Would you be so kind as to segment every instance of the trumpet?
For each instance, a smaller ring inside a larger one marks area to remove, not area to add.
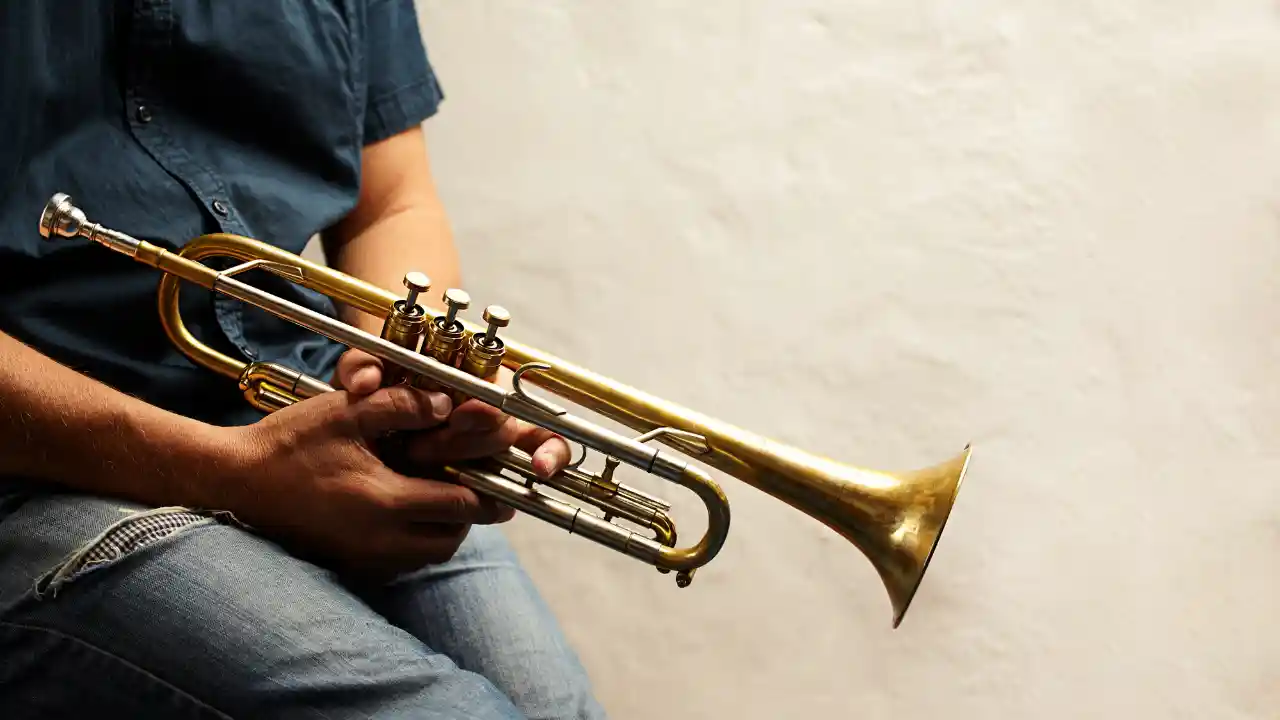
[[[197,340],[184,324],[177,301],[182,280],[235,299],[383,360],[391,381],[447,392],[456,400],[475,398],[509,415],[549,430],[582,447],[581,457],[546,480],[536,475],[529,456],[513,447],[495,456],[444,467],[446,477],[536,518],[675,576],[677,587],[689,587],[696,571],[716,558],[728,536],[731,509],[722,488],[695,461],[751,486],[831,529],[861,551],[879,575],[891,603],[893,628],[899,627],[926,572],[970,462],[971,445],[944,462],[917,470],[890,472],[855,467],[775,442],[635,389],[500,335],[511,315],[499,305],[486,307],[483,326],[459,319],[471,302],[466,293],[453,287],[442,294],[444,310],[417,301],[430,289],[430,280],[418,272],[406,273],[404,297],[250,237],[215,232],[194,238],[175,252],[89,221],[68,195],[58,192],[43,208],[38,229],[44,238],[85,238],[159,270],[158,307],[165,334],[192,362],[236,381],[247,402],[266,414],[334,389],[329,384],[277,363],[237,360]],[[670,502],[614,480],[615,471],[622,463],[692,491],[705,506],[708,527],[696,543],[679,547]],[[267,271],[383,321],[380,337],[249,285],[236,277],[251,270]],[[528,390],[529,384],[640,433],[631,438],[579,417]],[[589,472],[581,466],[590,449],[604,456],[603,469]],[[214,256],[240,263],[218,271],[202,262]],[[496,381],[503,366],[512,372],[509,390]],[[544,491],[543,486],[571,499],[567,502]]]

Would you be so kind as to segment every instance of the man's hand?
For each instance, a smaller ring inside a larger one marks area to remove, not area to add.
[[[235,482],[222,485],[218,506],[230,509],[238,518],[299,553],[346,574],[373,581],[388,580],[401,573],[448,560],[463,542],[471,525],[504,522],[512,517],[512,511],[460,485],[396,473],[375,456],[376,441],[390,432],[424,431],[443,426],[453,410],[447,396],[401,386],[384,388],[359,396],[339,389],[278,410],[253,425],[232,429],[237,454]]]
[[[542,477],[549,477],[565,467],[570,460],[571,450],[564,439],[548,430],[513,418],[478,400],[468,400],[451,411],[447,423],[426,433],[419,433],[406,444],[408,460],[425,468],[435,465],[490,456],[514,446],[530,454],[536,472]],[[368,395],[378,390],[382,381],[382,361],[367,353],[355,349],[346,351],[339,361],[333,383],[357,397]]]
[[[443,427],[454,409],[446,396],[397,386],[357,395],[339,389],[293,404],[248,425],[216,426],[174,414],[128,395],[57,363],[0,331],[0,475],[35,478],[99,496],[120,497],[151,506],[177,505],[226,511],[298,554],[356,579],[382,580],[452,558],[473,524],[502,522],[512,511],[455,483],[435,481],[395,472],[376,456],[376,442],[390,432],[414,433]]]

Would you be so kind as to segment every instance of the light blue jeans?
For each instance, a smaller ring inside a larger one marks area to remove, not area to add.
[[[603,718],[583,668],[497,527],[475,527],[454,559],[370,592],[345,587],[331,572],[293,557],[275,545],[222,518],[205,518],[110,560],[82,569],[68,561],[104,542],[105,532],[157,512],[134,504],[80,495],[36,495],[0,520],[0,718],[59,717],[236,718]]]

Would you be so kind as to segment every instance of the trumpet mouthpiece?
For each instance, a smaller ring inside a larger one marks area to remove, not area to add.
[[[89,222],[84,212],[74,204],[71,197],[65,193],[57,193],[47,202],[40,219],[39,232],[43,238],[48,239],[56,237],[73,238],[82,237],[135,258],[142,242],[124,233],[105,228],[95,223]]]
[[[39,232],[43,238],[48,239],[55,236],[70,238],[78,237],[82,228],[87,222],[84,212],[73,204],[71,197],[65,193],[56,193],[47,203],[42,213],[40,220]]]

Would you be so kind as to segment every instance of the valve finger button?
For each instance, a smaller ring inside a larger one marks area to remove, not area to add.
[[[483,344],[489,347],[497,346],[497,332],[499,328],[503,328],[508,326],[510,321],[510,314],[505,308],[495,305],[490,305],[485,310],[483,314],[483,319],[487,323],[488,327],[482,339]]]
[[[447,314],[443,322],[444,328],[448,329],[452,328],[460,311],[465,310],[470,306],[470,295],[461,289],[451,288],[444,293],[444,299],[447,309]]]
[[[418,296],[428,291],[431,284],[428,276],[420,272],[412,271],[405,275],[403,282],[408,291],[405,301],[406,312],[413,312],[415,308]]]

